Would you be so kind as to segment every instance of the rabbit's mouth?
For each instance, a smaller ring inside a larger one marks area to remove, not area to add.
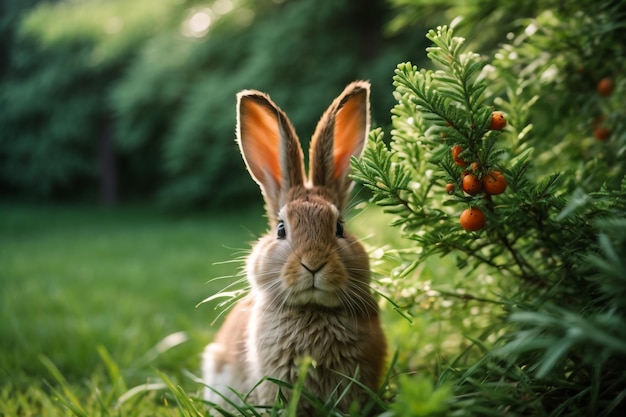
[[[328,281],[327,275],[320,271],[323,268],[319,268],[315,272],[305,267],[306,271],[299,276],[296,283],[290,289],[288,297],[288,303],[295,306],[304,305],[318,305],[326,307],[336,307],[340,305],[341,301],[338,292],[339,289]]]
[[[318,256],[295,256],[284,266],[283,277],[286,291],[286,303],[295,307],[308,305],[321,306],[328,308],[334,308],[342,306],[341,293],[345,286],[345,272],[339,262],[329,255]]]
[[[331,308],[337,307],[341,305],[341,300],[336,291],[323,290],[313,286],[307,289],[292,292],[288,298],[288,303],[293,306],[299,306],[316,305]]]

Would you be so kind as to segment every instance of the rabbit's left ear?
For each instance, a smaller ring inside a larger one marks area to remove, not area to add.
[[[350,169],[350,160],[352,156],[359,156],[363,151],[369,128],[369,101],[370,83],[363,81],[357,81],[348,85],[344,90],[333,102],[319,121],[312,140],[310,152],[310,172],[309,177],[313,185],[326,187],[334,190],[336,195],[336,204],[340,211],[344,208],[353,183],[348,176]]]

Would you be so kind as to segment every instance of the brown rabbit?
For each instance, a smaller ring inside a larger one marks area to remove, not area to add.
[[[380,322],[377,303],[371,293],[368,256],[359,241],[344,228],[343,214],[353,182],[349,179],[350,157],[361,155],[369,129],[369,82],[359,81],[350,84],[333,102],[319,121],[311,143],[309,177],[305,177],[303,154],[299,141],[288,118],[264,93],[248,90],[239,92],[237,106],[238,116],[237,131],[238,143],[250,174],[259,185],[265,200],[270,230],[254,246],[245,266],[251,292],[232,309],[211,345],[206,348],[203,359],[203,378],[206,385],[205,400],[222,405],[227,404],[222,396],[235,400],[232,389],[246,395],[250,404],[271,405],[275,402],[278,386],[270,381],[256,384],[267,376],[291,383],[297,381],[299,359],[308,356],[315,362],[305,379],[305,390],[324,400],[337,399],[339,408],[345,411],[354,402],[363,403],[367,398],[364,390],[345,376],[356,377],[359,382],[375,391],[381,382],[386,352],[386,343]],[[299,415],[311,413],[306,404],[300,404]],[[339,398],[346,388],[348,394]]]

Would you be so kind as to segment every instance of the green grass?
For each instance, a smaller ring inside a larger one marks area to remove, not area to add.
[[[0,416],[116,416],[207,415],[201,403],[189,401],[203,389],[192,377],[199,374],[200,354],[219,326],[217,301],[196,305],[227,286],[242,265],[240,259],[265,227],[260,205],[241,212],[169,215],[144,207],[109,209],[86,207],[0,205]],[[398,350],[396,366],[389,375],[417,371],[424,386],[472,343],[464,335],[478,336],[490,319],[490,307],[465,300],[432,297],[429,287],[437,287],[452,291],[467,287],[475,295],[487,295],[492,286],[481,281],[469,282],[462,273],[458,273],[453,259],[431,259],[402,287],[414,291],[411,303],[420,307],[407,320],[394,311],[392,303],[383,302],[385,327],[392,355]],[[372,267],[378,278],[392,275],[388,268],[397,264],[391,249],[405,247],[396,230],[386,226],[390,218],[369,205],[348,223],[372,253]],[[409,382],[393,379],[389,383],[388,399],[395,392],[412,392]],[[376,287],[402,301],[407,295],[395,294],[396,282],[381,280]],[[448,389],[443,387],[436,399],[419,399],[420,406],[440,407]],[[390,406],[405,407],[402,402]]]
[[[0,405],[0,415],[10,415],[11,407],[21,410],[19,415],[36,415],[52,408],[64,409],[54,398],[44,380],[55,386],[60,386],[50,369],[51,363],[74,390],[80,392],[86,404],[95,401],[93,388],[113,392],[116,381],[111,381],[111,364],[119,368],[126,388],[154,380],[156,368],[178,377],[184,368],[197,373],[202,349],[218,326],[210,326],[216,314],[215,303],[196,305],[228,284],[229,279],[210,281],[215,278],[235,274],[242,264],[225,262],[237,258],[264,228],[260,207],[241,213],[208,213],[204,215],[165,215],[147,208],[131,208],[110,210],[94,208],[11,206],[0,206]],[[112,361],[107,366],[106,356]]]

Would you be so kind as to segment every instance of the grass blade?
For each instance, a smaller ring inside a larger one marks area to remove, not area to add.
[[[78,417],[88,417],[88,415],[73,392],[69,384],[60,371],[50,359],[44,355],[39,355],[39,359],[61,387],[62,391],[60,393],[57,389],[50,385],[50,389],[58,396],[58,399]]]
[[[110,355],[107,349],[102,345],[97,345],[97,351],[100,357],[104,363],[108,374],[114,388],[111,392],[111,395],[116,395],[120,392],[126,392],[128,389],[125,382],[123,377],[117,364]]]
[[[177,401],[177,405],[179,410],[183,416],[195,417],[204,417],[204,415],[196,406],[190,396],[186,393],[182,387],[173,383],[166,374],[162,372],[157,370],[157,374],[162,380],[166,386],[172,393]]]

